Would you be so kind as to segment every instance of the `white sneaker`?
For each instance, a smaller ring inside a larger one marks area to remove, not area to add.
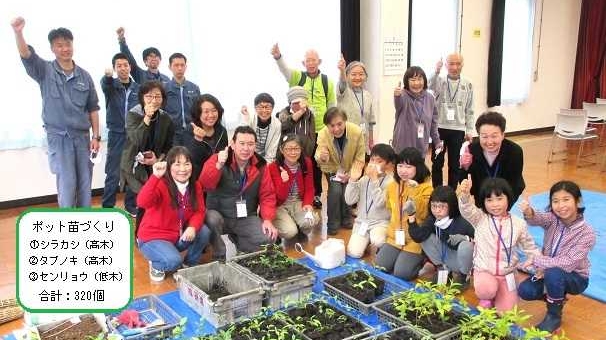
[[[163,271],[157,270],[153,268],[151,261],[148,261],[149,265],[149,271],[150,279],[155,282],[162,282],[165,278],[165,272]]]

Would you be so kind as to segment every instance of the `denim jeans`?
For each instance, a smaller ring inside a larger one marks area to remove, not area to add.
[[[114,207],[116,202],[116,196],[119,190],[120,170],[120,166],[121,158],[126,140],[126,134],[112,131],[108,132],[107,154],[105,168],[105,173],[106,175],[102,200],[102,206],[108,208]],[[125,208],[130,213],[136,212],[136,194],[126,185],[125,202]]]
[[[152,262],[152,267],[158,270],[167,272],[177,270],[183,263],[189,266],[198,265],[204,249],[209,242],[211,232],[209,228],[204,225],[196,235],[193,241],[187,242],[179,240],[174,244],[165,240],[153,240],[146,242],[141,242],[137,240],[138,246],[145,258]],[[182,262],[180,252],[186,250],[188,251]]]
[[[521,298],[525,300],[542,300],[544,295],[545,289],[548,297],[554,300],[563,300],[567,294],[571,294],[576,295],[581,293],[587,288],[589,280],[574,272],[569,273],[558,267],[545,269],[543,278],[533,282],[530,277],[521,283],[518,288],[518,293]]]

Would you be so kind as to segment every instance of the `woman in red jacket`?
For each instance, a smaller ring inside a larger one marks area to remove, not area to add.
[[[168,153],[166,162],[156,162],[153,166],[153,174],[142,188],[137,198],[137,205],[146,210],[138,228],[136,236],[139,249],[149,261],[150,267],[150,280],[158,282],[163,280],[167,271],[174,271],[182,265],[191,266],[198,264],[204,248],[209,243],[210,231],[204,225],[205,208],[201,187],[192,176],[191,154],[184,146],[172,147]],[[188,250],[182,262],[180,251]]]
[[[280,237],[287,240],[299,235],[306,236],[319,222],[319,218],[313,211],[312,205],[314,197],[313,169],[311,159],[304,154],[302,138],[295,134],[288,134],[282,138],[281,144],[276,155],[276,161],[267,165],[276,193],[277,206],[276,215],[273,224],[278,229]]]

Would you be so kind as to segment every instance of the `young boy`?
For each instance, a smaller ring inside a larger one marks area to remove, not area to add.
[[[358,204],[358,212],[348,244],[347,252],[351,257],[361,258],[369,244],[378,249],[385,241],[387,228],[390,218],[390,213],[385,204],[385,188],[393,179],[392,175],[396,157],[395,153],[392,147],[386,144],[377,144],[371,149],[370,161],[366,169],[365,175],[360,178],[362,172],[352,169],[345,193],[345,202],[349,205]]]

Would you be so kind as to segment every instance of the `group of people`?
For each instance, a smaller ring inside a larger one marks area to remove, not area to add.
[[[337,67],[341,73],[336,87],[319,69],[321,61],[316,50],[307,51],[303,61],[304,71],[288,68],[276,43],[270,52],[289,85],[288,106],[274,114],[274,98],[265,92],[254,97],[254,111],[241,107],[241,126],[236,128],[230,141],[222,120],[224,110],[218,99],[185,78],[187,58],[179,52],[168,57],[172,79],[159,72],[161,52],[153,46],[142,51],[146,70],[138,66],[126,43],[124,27],[116,30],[120,49],[100,82],[106,104],[108,143],[103,207],[114,207],[119,186],[125,186],[125,210],[137,218],[136,244],[150,263],[150,279],[161,282],[167,272],[198,264],[204,248],[212,244],[213,259],[226,258],[226,236],[239,251],[250,252],[279,239],[305,238],[321,222],[314,210],[319,204],[323,176],[327,183],[327,233],[334,236],[340,227],[352,229],[346,252],[352,257],[362,257],[370,249],[377,265],[400,278],[412,281],[429,262],[437,268],[433,279],[439,283],[456,282],[466,287],[473,272],[474,288],[482,307],[496,307],[500,312],[513,308],[519,296],[525,299],[546,299],[548,314],[538,327],[551,331],[559,327],[566,294],[579,294],[587,287],[589,271],[587,255],[595,242],[595,234],[584,219],[580,188],[569,180],[556,183],[550,191],[550,205],[546,212],[536,212],[524,198],[521,204],[524,221],[509,212],[524,190],[522,148],[505,137],[506,118],[496,112],[485,112],[474,121],[478,140],[474,141],[473,86],[461,76],[463,57],[455,53],[446,58],[447,76],[441,77],[442,59],[429,79],[420,67],[410,67],[394,91],[395,123],[391,144],[374,144],[373,129],[376,122],[372,94],[364,87],[369,74],[361,61],[346,62],[342,55]],[[98,99],[91,76],[73,62],[72,33],[64,27],[50,31],[48,39],[56,60],[43,61],[23,38],[24,18],[12,20],[18,49],[27,73],[39,83],[43,99],[43,122],[47,134],[50,170],[56,175],[59,207],[90,206],[92,165],[90,159],[98,153],[100,140]],[[546,230],[543,251],[536,248],[526,224],[543,226]],[[517,267],[534,273],[518,286],[513,275]],[[442,168],[448,153],[448,185],[443,185]],[[431,171],[424,162],[431,145]],[[517,249],[526,254],[526,261],[519,263]],[[357,205],[357,215],[353,215],[351,205]]]

